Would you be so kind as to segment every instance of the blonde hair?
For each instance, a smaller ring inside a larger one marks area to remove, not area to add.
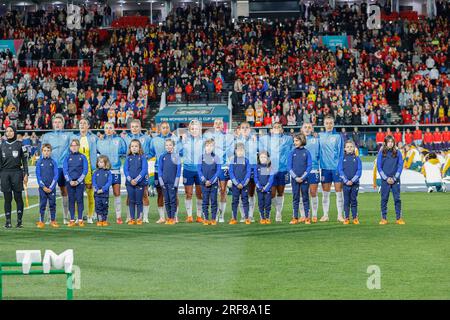
[[[80,146],[80,140],[76,139],[73,139],[70,144],[71,145],[74,141],[76,145],[79,146]]]
[[[99,162],[102,161],[105,163],[104,169],[109,170],[111,169],[111,163],[109,159],[106,155],[101,155],[97,158],[96,165],[97,169],[99,169]]]

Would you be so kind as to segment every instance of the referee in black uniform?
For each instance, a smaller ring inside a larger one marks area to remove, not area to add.
[[[21,141],[17,141],[17,136],[16,129],[12,127],[8,127],[5,132],[6,139],[0,146],[0,168],[1,190],[4,195],[4,207],[6,219],[5,228],[11,228],[11,214],[13,194],[17,208],[17,228],[23,228],[22,221],[24,206],[23,198],[22,197],[23,185],[28,183],[28,166],[27,162],[28,158],[27,149],[22,143]]]

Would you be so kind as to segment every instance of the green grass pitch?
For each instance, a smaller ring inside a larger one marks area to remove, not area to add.
[[[25,228],[21,230],[0,230],[0,261],[14,261],[16,249],[51,249],[57,253],[70,248],[74,249],[75,263],[81,270],[81,289],[75,291],[75,299],[450,299],[450,239],[449,194],[402,193],[404,215],[407,225],[394,225],[393,206],[390,202],[390,225],[378,226],[380,194],[364,192],[359,198],[361,225],[342,225],[335,222],[336,215],[334,195],[331,201],[330,216],[333,222],[310,225],[288,225],[292,206],[291,195],[286,196],[283,223],[268,225],[251,224],[205,226],[198,224],[158,225],[154,223],[156,219],[156,198],[151,198],[151,224],[142,226],[112,225],[103,229],[90,224],[84,228],[37,229],[34,224],[37,219],[37,208],[27,210],[25,216]],[[52,276],[20,277],[4,277],[4,299],[65,299],[64,276]],[[381,271],[381,290],[369,290],[366,285],[369,275],[366,268],[371,265],[378,265]],[[113,218],[113,204],[110,200],[110,219]],[[37,197],[31,197],[30,205],[37,203]],[[180,212],[184,212],[184,201],[180,201]],[[227,218],[231,209],[229,204],[227,208]],[[58,210],[62,203],[58,199]],[[185,214],[179,216],[184,221]],[[5,224],[2,216],[0,223]]]

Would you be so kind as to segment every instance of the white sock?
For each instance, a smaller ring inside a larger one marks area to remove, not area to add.
[[[158,207],[158,211],[160,218],[161,219],[165,219],[165,214],[164,207]]]
[[[319,203],[319,199],[317,195],[315,197],[311,197],[311,203],[312,215],[313,217],[317,217],[318,207]]]
[[[148,204],[146,207],[144,204],[143,209],[143,220],[147,220],[149,215],[149,208]]]
[[[336,207],[337,205],[338,218],[342,218],[343,216],[343,214],[344,198],[342,190],[341,192],[336,192]]]
[[[115,206],[116,219],[121,218],[121,196],[116,196],[114,200]]]
[[[302,199],[302,195],[300,193],[300,199],[299,206],[300,216],[303,218],[305,218],[305,212]]]
[[[282,211],[284,203],[284,196],[276,196],[276,213],[279,217],[280,216],[282,215]]]
[[[255,202],[255,197],[253,196],[254,197],[249,197],[249,218],[252,219],[253,219],[254,214]]]
[[[62,196],[63,211],[64,219],[69,219],[68,208],[68,196]]]
[[[191,217],[192,217],[192,199],[185,199],[185,206],[187,213],[188,216]]]
[[[219,208],[221,216],[222,217],[224,217],[226,209],[227,202],[219,202]]]
[[[322,197],[323,215],[327,217],[328,217],[330,201],[330,192],[324,191],[323,190]]]
[[[202,213],[202,199],[197,199],[196,201],[197,217],[201,217],[203,216]]]

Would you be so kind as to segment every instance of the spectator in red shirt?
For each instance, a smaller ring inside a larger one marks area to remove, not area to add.
[[[272,122],[272,118],[269,113],[266,113],[266,116],[264,118],[264,126],[271,126]]]
[[[423,136],[422,135],[422,131],[417,125],[416,128],[413,134],[414,139],[414,143],[417,147],[422,145]]]
[[[409,127],[406,131],[405,136],[405,144],[410,145],[412,144],[414,139],[413,134],[410,130]]]
[[[431,152],[433,149],[433,142],[434,140],[433,133],[431,133],[430,128],[427,128],[423,138],[424,146],[427,150]]]
[[[394,134],[393,134],[396,145],[397,144],[400,142],[402,142],[402,134],[399,128],[396,128],[396,130]]]
[[[442,133],[440,131],[436,126],[435,131],[433,134],[433,145],[434,151],[441,151],[443,139]]]
[[[404,113],[402,110],[403,123],[406,124],[412,124],[412,116],[410,112],[408,111],[410,110],[404,110]]]
[[[385,136],[386,136],[384,132],[383,133],[382,128],[379,128],[379,130],[376,135],[377,150],[379,150],[383,144],[384,142]]]
[[[443,141],[443,150],[448,151],[450,148],[450,132],[448,128],[449,127],[445,127],[443,133],[442,131]]]

